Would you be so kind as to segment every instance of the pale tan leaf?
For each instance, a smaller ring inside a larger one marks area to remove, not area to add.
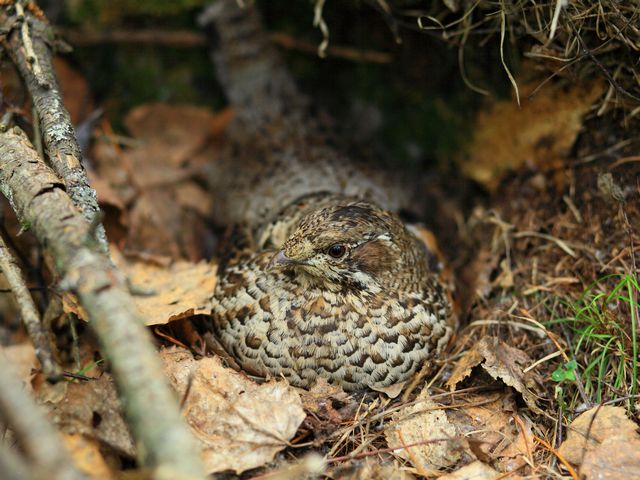
[[[613,406],[593,407],[580,415],[569,425],[567,437],[560,447],[559,452],[566,460],[575,465],[579,465],[587,453],[598,448],[606,439],[619,439],[623,442],[637,442],[640,438],[637,425],[627,417],[624,408]]]
[[[450,423],[444,410],[437,404],[428,398],[427,394],[424,390],[418,398],[416,403],[405,407],[393,414],[391,420],[385,430],[385,436],[388,446],[392,448],[419,443],[393,452],[395,456],[411,461],[419,472],[427,472],[447,468],[456,464],[462,456],[462,451],[467,448],[459,438],[455,426]]]
[[[533,363],[529,356],[523,351],[508,345],[495,337],[484,337],[477,343],[460,359],[447,383],[451,390],[455,389],[456,385],[471,374],[473,367],[480,366],[495,379],[500,380],[520,393],[528,407],[536,413],[543,413],[536,403],[538,396],[535,392],[543,382],[534,371],[524,372],[525,368]]]
[[[548,84],[538,90],[534,96],[528,95],[540,85],[540,81],[535,81],[528,84],[517,83],[523,93],[520,107],[514,100],[496,101],[491,107],[479,112],[468,152],[461,164],[463,172],[490,189],[495,189],[506,173],[526,163],[535,164],[540,167],[554,166],[565,159],[582,127],[582,118],[591,107],[593,102],[605,91],[602,81],[565,90],[558,84]]]
[[[288,445],[305,416],[299,394],[285,382],[273,381],[259,385],[240,374],[223,366],[217,356],[195,360],[190,352],[177,348],[161,350],[161,358],[170,381],[183,401],[186,420],[193,430],[202,445],[202,456],[208,474],[230,470],[240,473],[263,465],[272,460],[277,453]]]
[[[475,461],[447,475],[440,477],[440,480],[496,480],[500,478],[503,478],[504,474],[498,472],[488,465],[479,461]],[[509,476],[510,479],[515,478],[514,476]]]
[[[133,298],[140,314],[148,326],[163,324],[190,316],[201,314],[208,315],[212,308],[212,296],[216,282],[216,265],[205,261],[194,263],[186,261],[170,261],[165,264],[148,260],[139,260],[127,259],[117,249],[112,248],[111,252],[114,262],[128,277],[135,292]],[[80,319],[87,320],[86,314],[72,295],[68,294],[63,297],[64,311],[75,313]]]

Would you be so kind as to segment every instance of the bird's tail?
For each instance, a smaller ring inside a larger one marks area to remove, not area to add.
[[[263,27],[256,9],[250,6],[240,6],[241,0],[216,0],[198,18],[200,26],[206,29],[213,45],[212,54],[218,78],[231,104],[235,109],[237,115],[248,116],[257,121],[268,121],[286,111],[288,115],[297,106],[305,103],[304,98],[299,92]]]

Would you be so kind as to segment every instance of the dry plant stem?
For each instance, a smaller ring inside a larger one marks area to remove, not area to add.
[[[88,221],[92,221],[100,212],[95,192],[89,183],[85,170],[81,163],[82,158],[70,117],[64,106],[52,63],[52,51],[47,39],[53,37],[50,27],[42,21],[22,9],[20,3],[16,2],[17,15],[23,14],[22,23],[10,24],[16,17],[9,17],[4,11],[2,17],[2,26],[11,28],[4,45],[27,87],[32,98],[49,163],[63,181],[70,197]],[[95,234],[104,253],[108,253],[108,245],[103,225],[98,225]]]
[[[26,392],[22,383],[14,374],[5,356],[0,352],[0,415],[7,426],[15,433],[18,443],[28,460],[31,472],[46,472],[48,478],[59,480],[83,479],[85,477],[76,471],[56,431],[43,414],[39,407]]]
[[[36,354],[42,368],[42,370],[47,380],[54,382],[61,379],[61,372],[58,365],[54,360],[48,336],[44,328],[34,302],[28,289],[21,271],[14,257],[0,235],[0,269],[8,282],[18,305],[25,328],[34,345]]]
[[[138,454],[142,463],[157,469],[155,478],[201,478],[203,472],[196,443],[183,421],[175,398],[162,371],[151,337],[137,313],[124,277],[112,264],[107,256],[95,246],[90,225],[73,204],[57,177],[42,161],[24,133],[15,128],[5,133],[0,133],[0,189],[9,200],[21,223],[29,225],[35,235],[51,256],[57,272],[62,277],[61,286],[74,292],[89,316],[90,324],[96,333],[103,353],[109,361],[123,402],[124,411],[138,446]]]

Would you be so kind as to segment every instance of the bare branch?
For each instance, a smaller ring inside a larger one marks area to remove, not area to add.
[[[93,243],[90,225],[77,210],[55,175],[42,161],[24,133],[16,128],[0,134],[0,188],[11,204],[22,224],[29,225],[38,239],[53,259],[56,271],[63,279],[60,286],[74,292],[88,315],[91,325],[100,341],[102,352],[110,362],[123,402],[125,413],[138,444],[138,452],[141,462],[156,469],[156,478],[201,478],[203,472],[195,440],[182,420],[177,401],[163,373],[149,333],[145,328],[127,288],[126,279],[112,264],[107,256]]]
[[[61,379],[61,373],[58,365],[54,360],[48,335],[44,329],[36,307],[28,289],[20,269],[14,257],[5,243],[3,238],[0,235],[0,269],[4,275],[16,299],[25,328],[34,345],[37,357],[40,363],[45,376],[49,381],[55,382]]]
[[[16,377],[4,354],[0,352],[0,415],[15,434],[19,445],[30,462],[30,470],[34,472],[46,473],[48,478],[59,480],[69,480],[86,478],[76,471],[71,460],[64,449],[57,433],[45,417],[39,407],[31,397],[25,392],[23,384]],[[17,466],[16,459],[9,453],[5,451],[2,460],[10,462],[12,466]]]
[[[16,16],[9,16],[5,8],[0,17],[0,24],[8,33],[3,43],[5,48],[25,82],[32,97],[49,163],[65,184],[68,194],[87,220],[92,221],[100,212],[95,192],[90,185],[85,171],[81,163],[82,157],[68,112],[64,106],[52,63],[52,53],[50,41],[55,38],[52,30],[47,23],[23,8],[20,2],[15,2]],[[96,236],[104,253],[108,254],[108,245],[103,225],[96,227]]]

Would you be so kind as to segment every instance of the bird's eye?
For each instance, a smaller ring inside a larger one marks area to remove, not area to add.
[[[346,252],[346,248],[345,245],[339,244],[335,244],[331,246],[330,246],[327,251],[330,256],[334,258],[339,258],[343,256]]]

